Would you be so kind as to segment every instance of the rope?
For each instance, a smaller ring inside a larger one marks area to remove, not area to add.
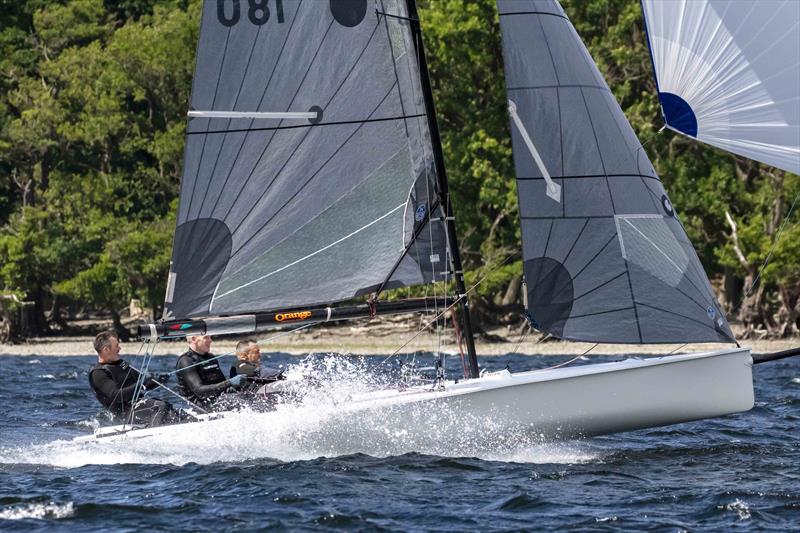
[[[586,355],[599,345],[599,343],[595,343],[594,345],[581,354],[578,355],[567,361],[548,367],[541,369],[544,370],[549,370],[559,368],[567,365],[572,363],[577,360]]]
[[[688,343],[686,343],[682,345],[669,352],[667,355],[671,355],[688,345]]]

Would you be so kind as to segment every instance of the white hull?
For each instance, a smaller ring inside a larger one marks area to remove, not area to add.
[[[358,451],[361,445],[394,434],[413,437],[415,442],[433,441],[444,436],[439,429],[446,424],[470,426],[471,438],[489,434],[494,443],[519,435],[540,440],[554,440],[593,436],[685,422],[746,411],[753,407],[752,361],[749,348],[737,348],[713,352],[643,359],[633,358],[624,361],[518,373],[498,372],[477,379],[446,383],[443,390],[433,391],[428,387],[417,387],[404,390],[385,390],[354,396],[345,404],[339,405],[320,421],[315,420],[317,444],[320,449],[339,447],[333,443],[347,441],[350,451]],[[201,424],[213,432],[212,426],[225,427],[226,414],[217,414],[197,423],[146,429],[133,429],[123,426],[101,428],[93,435],[76,439],[80,441],[107,441],[167,437],[177,430]],[[436,413],[449,413],[450,420],[439,420]]]

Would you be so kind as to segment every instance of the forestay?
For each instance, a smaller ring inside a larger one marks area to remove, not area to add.
[[[335,302],[370,292],[390,277],[389,288],[440,280],[447,259],[442,222],[429,223],[432,208],[435,219],[441,216],[436,199],[434,160],[412,37],[403,0],[333,2],[289,0],[205,0],[194,76],[178,216],[165,308],[165,318],[230,314]]]
[[[695,252],[650,161],[589,54],[559,4],[553,0],[498,0],[522,229],[524,272],[527,283],[527,313],[537,327],[561,338],[601,342],[646,343],[730,341],[734,339]]]
[[[766,0],[752,1],[730,0],[643,0],[642,4],[663,115],[670,128],[717,147],[795,173],[800,173],[800,3],[796,0]]]

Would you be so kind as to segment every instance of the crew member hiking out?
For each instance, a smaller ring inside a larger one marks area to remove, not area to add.
[[[98,364],[89,371],[89,379],[90,385],[100,403],[114,415],[119,421],[128,422],[130,417],[133,399],[136,394],[136,385],[141,379],[143,390],[157,387],[155,380],[148,376],[143,379],[138,371],[120,358],[121,347],[116,333],[111,330],[102,332],[94,338],[94,348],[98,355]],[[168,403],[157,399],[143,399],[135,405],[133,423],[151,426],[178,421],[178,415]]]
[[[189,401],[206,409],[211,408],[221,394],[230,388],[239,389],[243,383],[243,376],[239,375],[226,379],[217,360],[210,351],[212,341],[210,336],[204,335],[195,335],[188,338],[190,349],[178,358],[176,365],[178,383],[181,394]]]

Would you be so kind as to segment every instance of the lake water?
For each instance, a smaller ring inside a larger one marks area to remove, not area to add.
[[[95,357],[0,357],[0,530],[51,531],[57,529],[87,531],[145,529],[178,530],[331,529],[411,531],[518,530],[717,530],[790,531],[800,528],[800,361],[789,359],[755,367],[756,407],[750,412],[713,420],[578,441],[545,444],[522,440],[500,448],[484,444],[470,449],[468,440],[450,444],[446,431],[439,443],[409,441],[398,428],[386,428],[385,438],[368,443],[333,445],[320,439],[326,405],[274,419],[271,424],[259,424],[264,415],[244,413],[221,433],[210,434],[190,423],[182,440],[101,446],[70,442],[106,422],[89,388],[86,374]],[[314,358],[311,362],[275,353],[269,366],[292,365],[330,374],[334,391],[345,391],[369,386],[363,367],[371,367],[370,376],[394,366],[387,364],[373,370],[383,358],[348,359]],[[516,356],[481,358],[480,365],[493,369],[525,370],[554,364],[569,358]],[[174,357],[155,358],[153,370],[172,370]],[[440,429],[443,413],[430,413],[432,435]],[[431,363],[431,355],[417,358],[422,367]],[[594,357],[592,361],[617,360],[610,357]]]

